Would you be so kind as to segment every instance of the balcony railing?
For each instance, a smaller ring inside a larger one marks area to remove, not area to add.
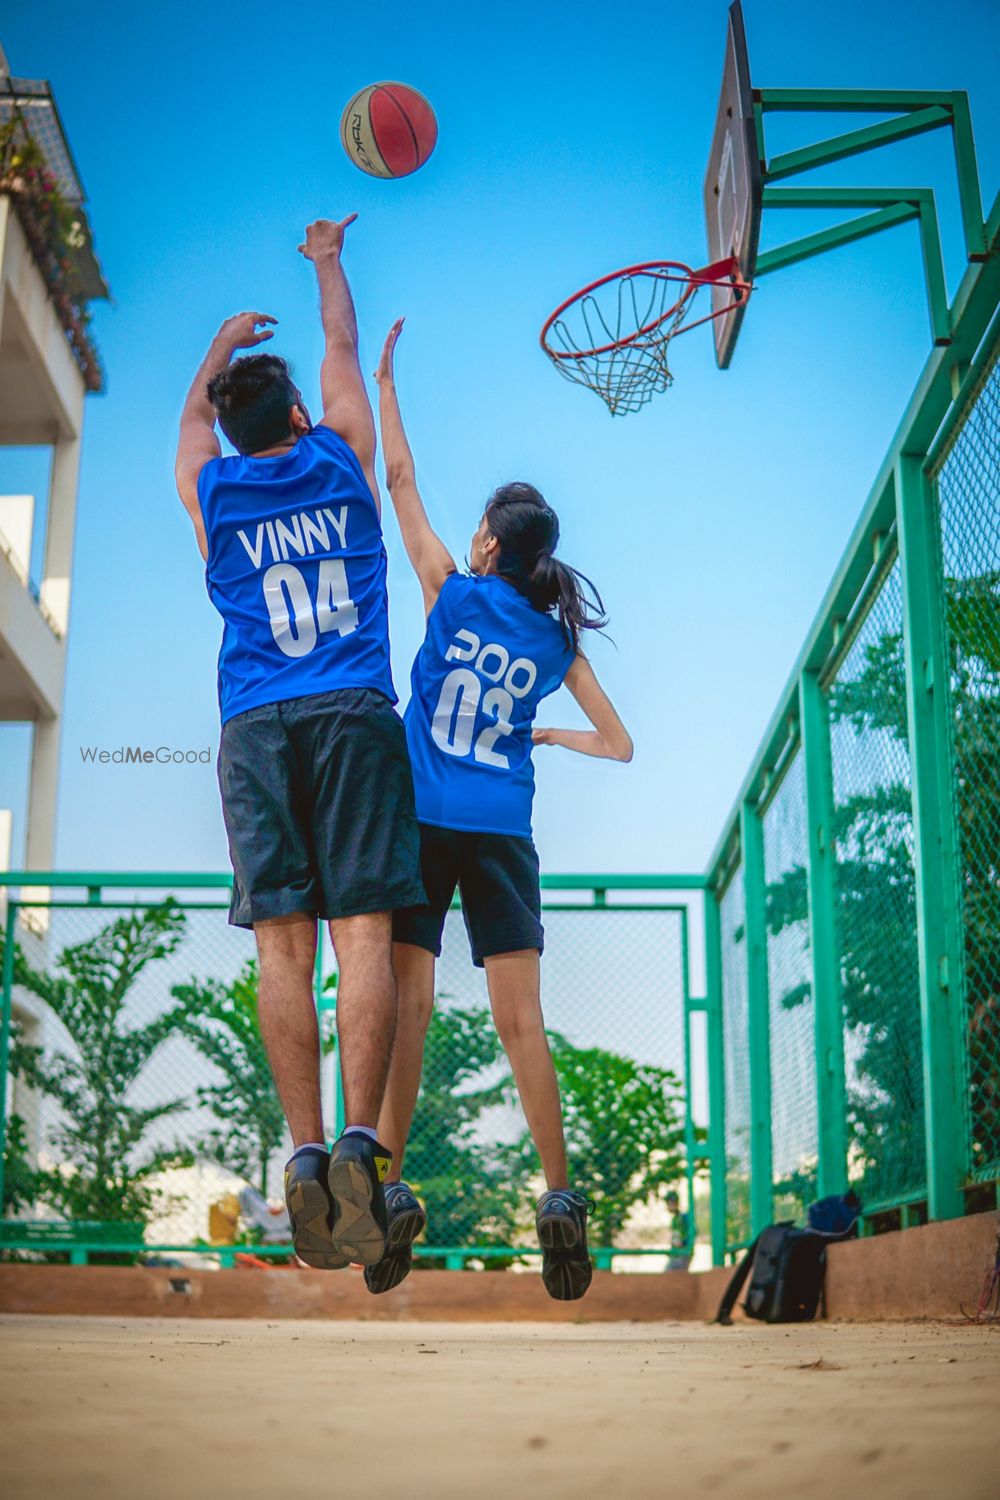
[[[89,302],[108,297],[108,289],[95,256],[84,205],[84,195],[48,83],[38,81],[0,77],[0,191],[10,199],[45,283],[88,391],[99,392],[104,388],[104,376],[99,355],[89,331]]]

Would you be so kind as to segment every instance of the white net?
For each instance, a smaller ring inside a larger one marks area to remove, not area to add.
[[[605,280],[571,302],[553,318],[543,334],[543,346],[559,373],[571,382],[584,385],[600,396],[612,415],[637,411],[656,394],[667,389],[673,381],[667,358],[670,340],[685,320],[697,289],[685,267],[668,264],[638,267]]]

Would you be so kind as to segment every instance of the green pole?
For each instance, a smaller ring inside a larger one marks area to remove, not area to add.
[[[937,1219],[961,1216],[968,1161],[966,1034],[959,894],[960,871],[952,794],[952,760],[943,574],[940,556],[936,495],[923,470],[923,456],[902,454],[895,465],[896,505],[903,588],[907,715],[911,769],[929,1217]]]
[[[988,248],[986,238],[980,182],[968,96],[963,90],[954,93],[952,100],[953,140],[967,257],[971,260],[985,260]]]
[[[0,1057],[0,1218],[3,1214],[2,1208],[5,1170],[4,1157],[7,1135],[7,1090],[12,1011],[12,996],[14,972],[15,934],[18,907],[13,898],[8,898],[5,927],[5,938],[2,971],[0,982]]]
[[[707,1053],[711,1203],[711,1232],[713,1265],[725,1265],[726,1235],[726,1207],[725,1096],[721,966],[721,927],[718,897],[712,888],[706,891],[704,901]]]
[[[682,968],[683,1000],[685,1093],[685,1147],[689,1234],[686,1248],[688,1254],[692,1253],[696,1237],[695,1168],[696,1143],[691,1091],[692,1067],[691,1028],[692,1006],[690,990],[688,915],[686,910],[681,913]]]
[[[807,827],[807,884],[812,995],[813,999],[818,1155],[818,1190],[820,1197],[847,1191],[847,1121],[840,960],[837,936],[833,783],[829,724],[826,701],[816,672],[805,671],[799,682],[800,717],[804,760]]]
[[[751,1134],[750,1143],[751,1175],[751,1233],[755,1236],[772,1221],[772,1158],[771,1091],[769,1042],[769,997],[766,931],[766,897],[762,824],[754,802],[747,800],[742,803],[740,820],[745,900],[745,921],[746,931]]]

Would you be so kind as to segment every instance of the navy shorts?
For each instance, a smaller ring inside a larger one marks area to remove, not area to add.
[[[527,949],[543,950],[544,934],[540,916],[541,909],[538,856],[531,838],[447,829],[424,823],[420,825],[421,871],[427,902],[394,913],[393,941],[411,944],[439,956],[445,920],[457,887],[474,963],[481,968],[486,958]]]
[[[253,708],[229,720],[223,725],[217,770],[234,877],[229,923],[243,927],[271,918],[303,912],[325,920],[401,908],[426,900],[420,878],[419,826],[416,819],[411,771],[402,721],[385,695],[373,689],[342,689]]]

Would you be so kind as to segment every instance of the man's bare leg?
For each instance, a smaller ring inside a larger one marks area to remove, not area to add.
[[[379,1118],[396,1027],[397,1005],[396,982],[392,965],[392,913],[381,912],[331,920],[330,931],[338,962],[337,1029],[346,1125],[374,1128]]]
[[[319,1042],[313,987],[313,969],[316,947],[316,920],[302,913],[258,922],[254,926],[260,965],[258,1009],[260,1027],[275,1083],[295,1147],[323,1141],[319,1069]]]
[[[392,952],[398,995],[398,1015],[395,1039],[384,1098],[378,1125],[378,1138],[394,1153],[390,1176],[393,1181],[401,1180],[405,1147],[415,1108],[421,1079],[425,1039],[433,1008],[434,996],[435,958],[429,951],[410,944],[394,943]]]
[[[327,1181],[334,1205],[333,1237],[335,1249],[349,1261],[371,1268],[383,1260],[387,1241],[387,1219],[383,1184],[391,1163],[384,1147],[375,1140],[375,1127],[382,1104],[396,1024],[396,987],[391,958],[392,913],[384,912],[331,920],[330,928],[338,963],[337,1024],[346,1129],[332,1149]]]
[[[540,960],[536,948],[485,958],[485,968],[492,1011],[499,1036],[509,1060],[527,1122],[540,1157],[548,1189],[565,1189],[569,1184],[558,1082],[544,1028],[540,999]]]

